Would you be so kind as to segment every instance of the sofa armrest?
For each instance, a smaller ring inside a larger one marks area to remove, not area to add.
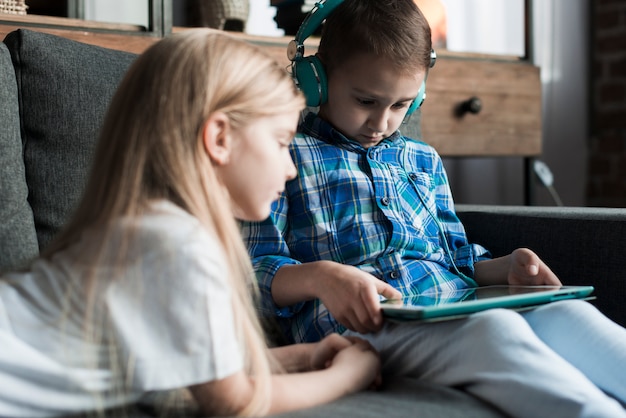
[[[465,226],[470,242],[480,244],[489,249],[494,257],[506,255],[516,248],[523,247],[529,248],[536,252],[559,277],[564,284],[577,285],[594,285],[596,299],[593,303],[604,313],[622,326],[626,326],[626,209],[608,208],[504,206],[480,205],[456,205],[457,214]]]

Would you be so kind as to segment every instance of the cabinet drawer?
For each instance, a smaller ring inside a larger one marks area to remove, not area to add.
[[[427,79],[427,98],[421,113],[421,130],[423,140],[434,146],[442,156],[535,156],[540,154],[542,149],[541,120],[541,85],[539,68],[526,62],[452,57],[441,56]],[[473,97],[481,103],[477,113],[463,111]]]

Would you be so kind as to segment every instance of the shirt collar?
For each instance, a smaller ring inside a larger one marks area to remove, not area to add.
[[[356,152],[364,153],[368,150],[357,142],[346,137],[325,120],[320,117],[314,112],[311,112],[306,115],[299,128],[299,132],[305,135],[310,136],[335,146]],[[383,140],[373,148],[384,146],[404,144],[404,138],[397,129],[393,134]]]

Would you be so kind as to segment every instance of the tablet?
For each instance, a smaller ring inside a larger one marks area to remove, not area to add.
[[[593,286],[517,286],[500,285],[496,286],[488,286],[452,291],[445,293],[424,293],[399,299],[389,299],[381,301],[381,307],[383,316],[389,319],[400,321],[427,321],[456,319],[477,312],[494,308],[503,308],[519,310],[529,309],[544,304],[566,299],[593,299],[590,295],[594,290]]]

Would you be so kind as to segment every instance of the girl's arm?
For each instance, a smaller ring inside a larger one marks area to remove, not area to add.
[[[271,390],[269,414],[281,413],[314,406],[335,400],[343,396],[367,388],[380,377],[378,356],[367,343],[354,339],[354,343],[338,352],[330,362],[327,369],[298,373],[272,375],[271,380]],[[224,415],[235,415],[246,407],[252,397],[255,380],[244,372],[244,370],[226,378],[189,387],[203,414]],[[303,350],[294,357],[307,358],[306,352],[311,349],[312,345],[308,347],[296,347],[296,352]]]
[[[474,278],[480,286],[503,284],[518,285],[561,285],[560,280],[550,269],[532,250],[524,248],[515,249],[511,254],[502,257],[478,262],[474,265],[475,271]]]

